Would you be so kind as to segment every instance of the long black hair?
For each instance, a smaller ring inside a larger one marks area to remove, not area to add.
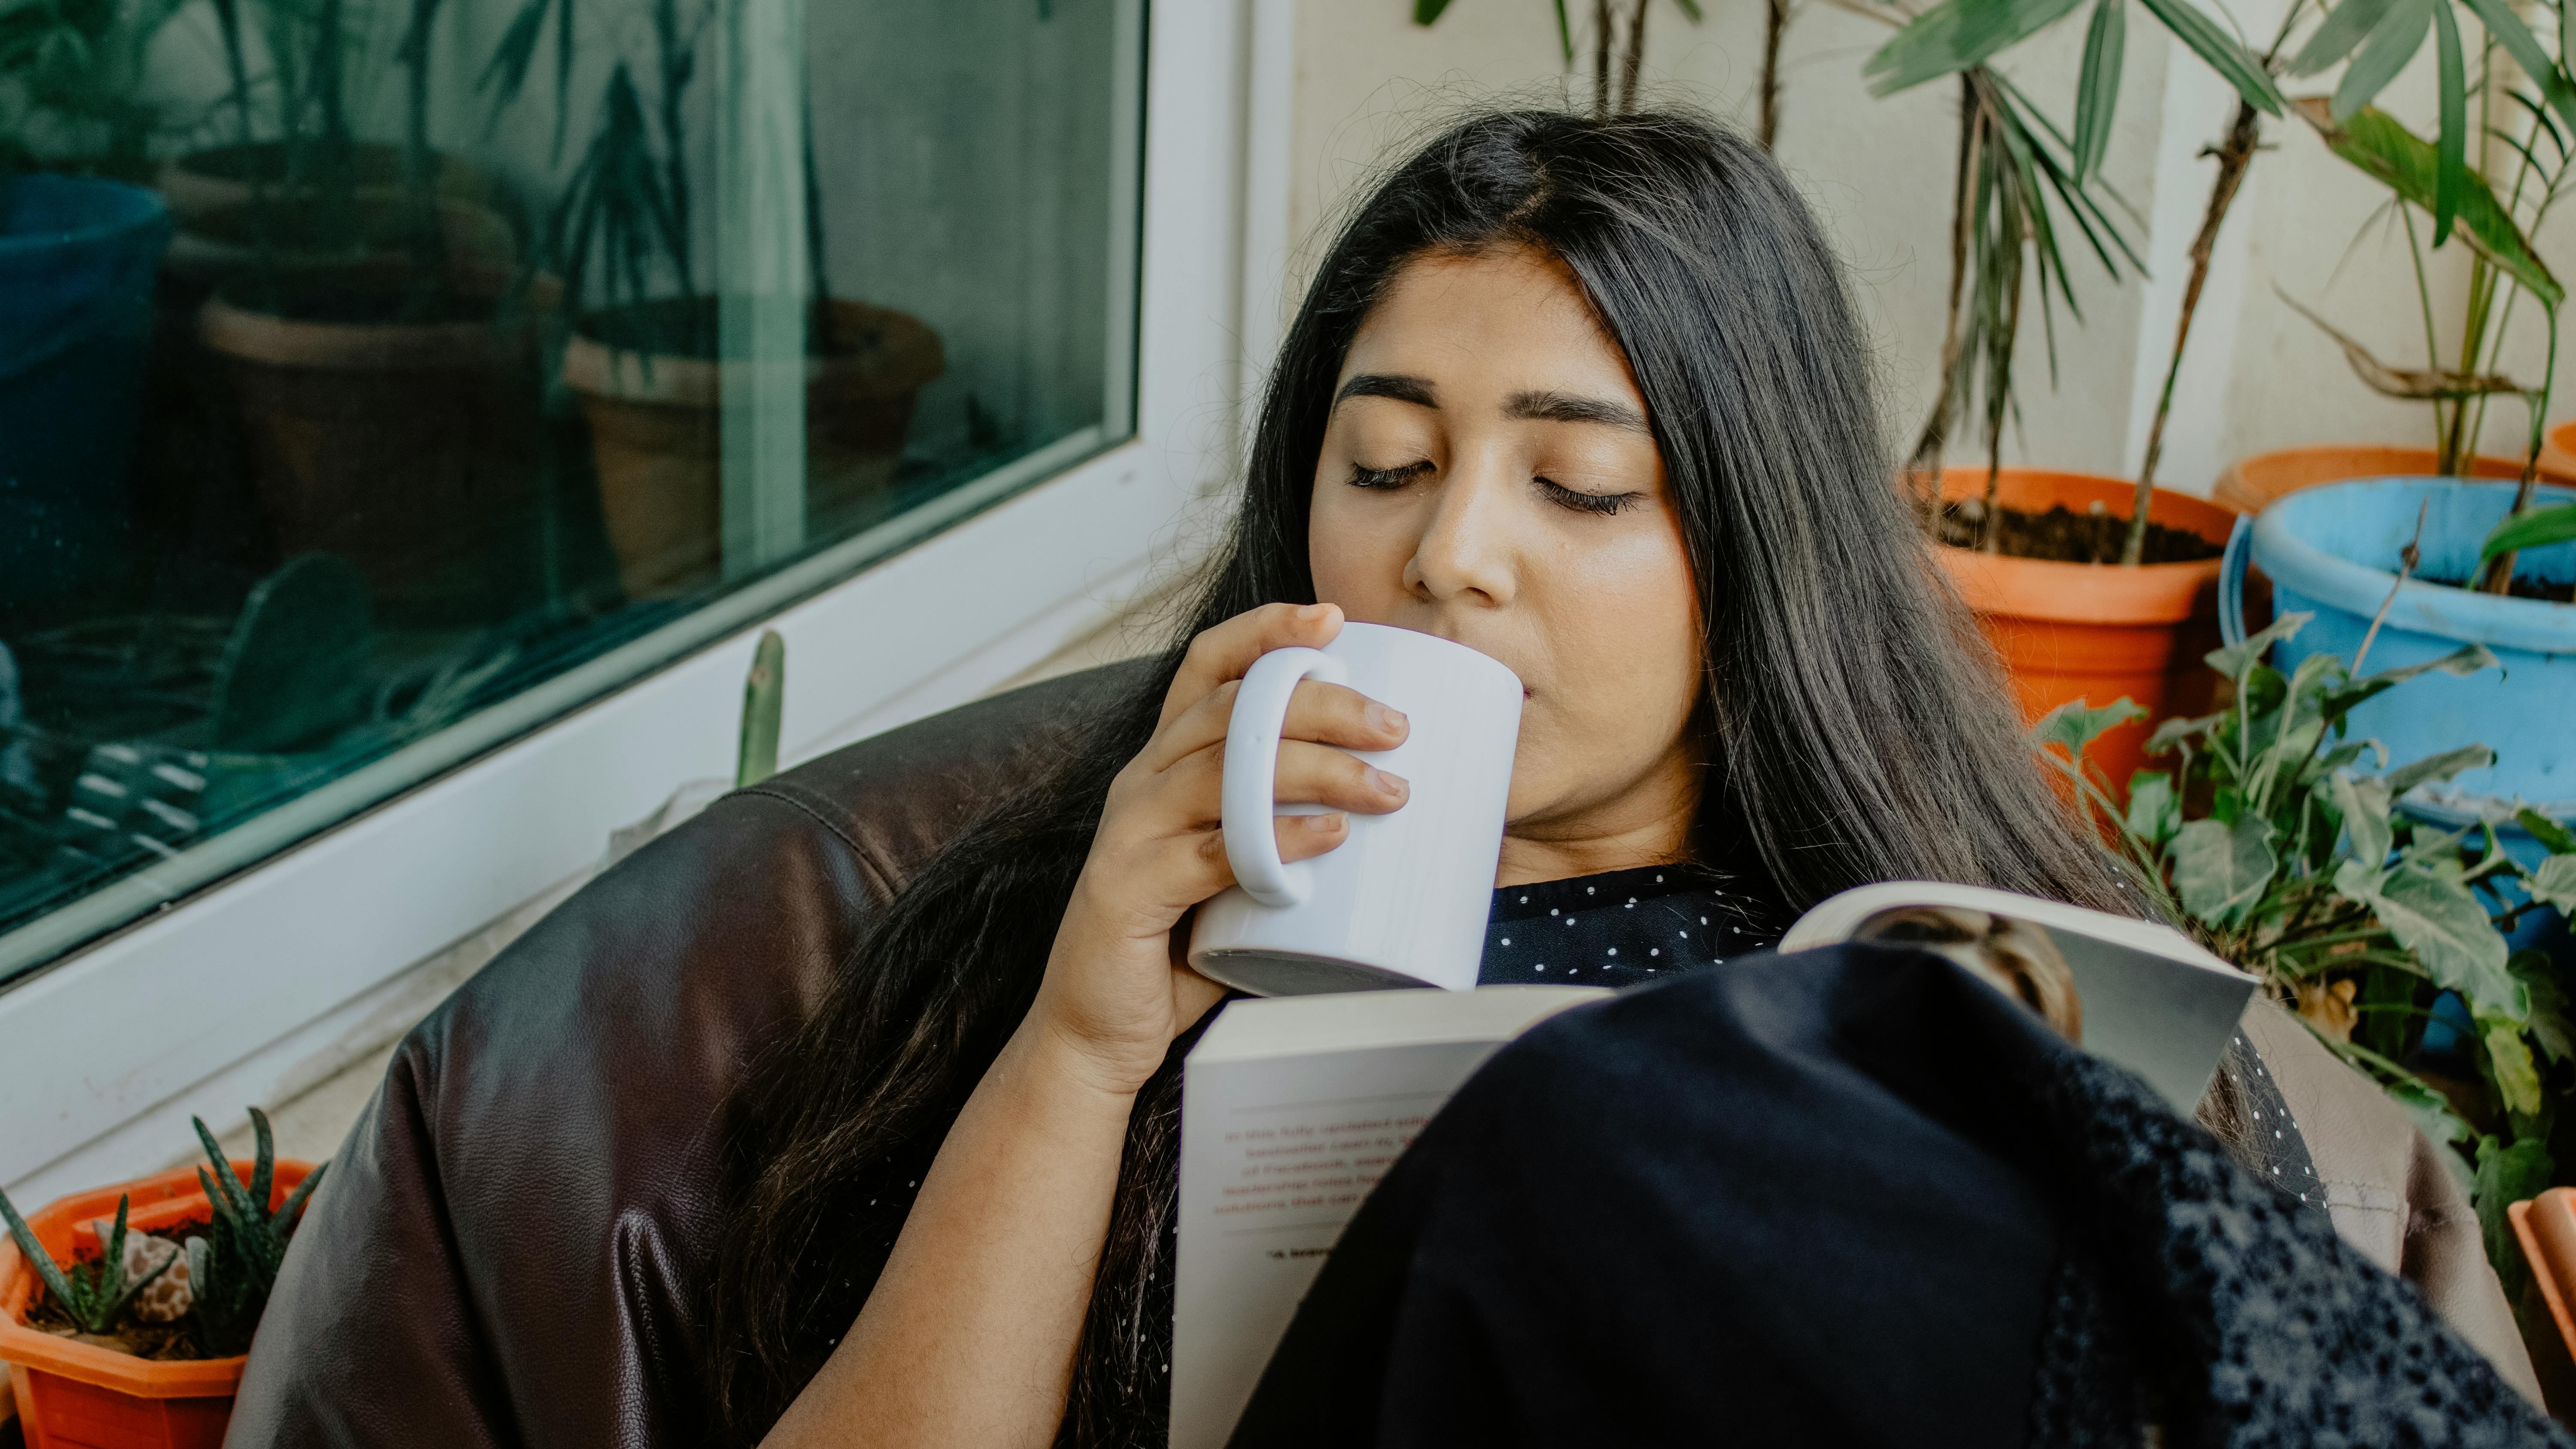
[[[1306,543],[1312,481],[1339,368],[1360,322],[1411,259],[1523,247],[1568,267],[1635,372],[1669,479],[1705,620],[1704,780],[1696,847],[1753,865],[1792,909],[1876,879],[1927,878],[1988,885],[2112,909],[2129,908],[2111,870],[2036,766],[1982,643],[1938,575],[1898,490],[1873,393],[1872,356],[1833,253],[1802,201],[1769,156],[1710,119],[1677,111],[1598,118],[1513,110],[1456,123],[1385,177],[1340,231],[1296,315],[1269,383],[1234,528],[1149,686],[1077,731],[1045,782],[1004,803],[926,868],[867,931],[807,1024],[760,1065],[735,1114],[740,1181],[711,1298],[714,1393],[733,1431],[756,1439],[800,1390],[866,1300],[911,1199],[891,1184],[918,1180],[964,1101],[1028,1008],[1114,774],[1145,744],[1187,638],[1257,604],[1314,599]],[[1171,1271],[1163,1235],[1175,1211],[1176,1059],[1138,1098],[1060,1443],[1159,1446],[1168,1396]]]

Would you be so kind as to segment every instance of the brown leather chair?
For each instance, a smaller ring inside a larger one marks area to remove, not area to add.
[[[715,1256],[725,1105],[753,1055],[810,1012],[862,922],[988,802],[1044,765],[1048,744],[1092,703],[1145,686],[1145,667],[1132,662],[1030,687],[867,740],[725,798],[588,884],[483,969],[405,1039],[305,1218],[250,1356],[228,1442],[236,1446],[397,1444],[571,1446],[706,1443],[716,1437],[702,1394],[703,1323],[693,1291]]]

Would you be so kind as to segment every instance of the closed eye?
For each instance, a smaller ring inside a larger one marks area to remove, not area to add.
[[[1376,469],[1354,463],[1350,486],[1373,490],[1396,490],[1432,471],[1433,464],[1423,461],[1388,469]]]
[[[1544,477],[1534,479],[1549,501],[1574,511],[1603,515],[1614,515],[1642,501],[1644,494],[1635,491],[1613,494],[1592,493],[1566,487]]]

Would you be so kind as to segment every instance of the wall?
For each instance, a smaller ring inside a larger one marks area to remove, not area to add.
[[[2329,153],[2303,123],[2275,120],[2219,242],[2167,434],[2160,482],[2205,494],[2230,460],[2255,451],[2330,440],[2430,443],[2430,410],[2376,396],[2355,380],[2336,345],[2279,300],[2278,285],[2399,366],[2423,366],[2423,331],[2403,235],[2366,227],[2387,193]],[[2188,259],[2216,167],[2198,153],[2221,138],[2235,107],[2234,93],[2164,35],[2142,6],[2130,9],[2122,95],[2104,179],[2136,211],[2127,231],[2150,274],[2110,279],[2088,253],[2069,255],[2082,321],[2058,314],[2056,386],[2041,326],[2024,325],[2020,429],[2007,440],[2006,461],[2127,474],[2137,467],[2168,357]],[[1949,272],[1947,232],[1957,131],[1954,85],[1939,81],[1884,100],[1868,96],[1860,68],[1890,27],[1817,0],[1796,9],[1783,51],[1779,157],[1840,245],[1881,349],[1889,425],[1909,443],[1934,395]],[[1412,25],[1408,0],[1297,0],[1290,173],[1291,289],[1322,243],[1320,229],[1385,155],[1459,108],[1498,96],[1558,104],[1570,93],[1547,0],[1459,0],[1433,29]],[[1669,0],[1651,0],[1646,74],[1653,97],[1694,103],[1751,128],[1761,43],[1761,8],[1747,0],[1712,0],[1696,27]],[[2004,69],[2063,126],[2069,120],[2084,11],[2018,50]],[[2433,276],[2445,348],[2454,346],[2467,257],[2456,243],[2435,254]],[[2428,46],[2383,102],[2425,132],[2432,109]],[[2503,368],[2525,382],[2539,379],[2543,334],[2526,302]],[[2506,399],[2487,410],[2486,447],[2515,450],[2528,421],[2520,404]],[[2282,12],[2277,0],[2230,7],[2248,33],[2267,41]],[[2576,275],[2576,237],[2563,230],[2540,245],[2561,275]],[[2331,76],[2289,86],[2296,93],[2327,90]],[[1592,7],[1573,3],[1579,28]]]

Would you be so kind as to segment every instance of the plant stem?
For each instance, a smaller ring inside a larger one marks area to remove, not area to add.
[[[1610,75],[1611,51],[1613,42],[1611,0],[1595,0],[1594,92],[1593,115],[1596,120],[1606,119],[1610,112]]]
[[[1950,284],[1936,398],[1908,464],[1909,470],[1925,478],[1927,530],[1937,542],[1943,502],[1942,458],[1958,374],[1959,326],[1968,261],[1970,226],[1970,187],[1982,138],[1979,97],[1973,78],[1963,72],[1957,166],[1954,182]]]
[[[2385,598],[2374,615],[2356,652],[2350,673],[2358,678],[2369,650],[2386,617],[2407,580],[2421,560],[2420,543],[2429,510],[2429,496],[2419,506],[2419,515],[2411,541],[2400,551],[2401,566]]]
[[[1616,111],[1624,116],[1635,109],[1637,87],[1643,58],[1644,39],[1649,0],[1635,0],[1631,15],[1621,67],[1620,88]]]
[[[2531,422],[2523,467],[2510,517],[2529,511],[2536,493],[2538,462],[2545,440],[2546,408],[2554,387],[2554,370],[2559,339],[2557,314],[2553,311],[2548,316],[2547,360],[2541,387],[2528,398]],[[2478,591],[2500,596],[2508,594],[2519,551],[2507,551],[2490,560],[2478,584]]]
[[[2121,566],[2141,565],[2148,531],[2156,468],[2187,341],[2211,266],[2215,239],[2231,207],[2256,151],[2260,133],[2260,114],[2252,104],[2241,100],[2225,141],[2215,150],[2218,171],[2200,229],[2190,249],[2191,269],[2180,311],[2174,345],[2134,493],[2132,513],[2120,557]]]
[[[1774,149],[1778,131],[1779,111],[1779,59],[1788,18],[1788,0],[1765,0],[1765,32],[1759,84],[1758,144],[1768,153]]]
[[[2396,203],[2407,235],[2410,256],[2418,286],[2419,306],[2426,339],[2428,367],[2438,372],[2441,366],[2437,331],[2430,304],[2430,292],[2421,246],[2413,224],[2411,209],[2402,200]],[[2436,472],[2447,476],[2457,473],[2455,461],[2443,455],[2446,433],[2443,422],[2441,401],[2433,402]]]

